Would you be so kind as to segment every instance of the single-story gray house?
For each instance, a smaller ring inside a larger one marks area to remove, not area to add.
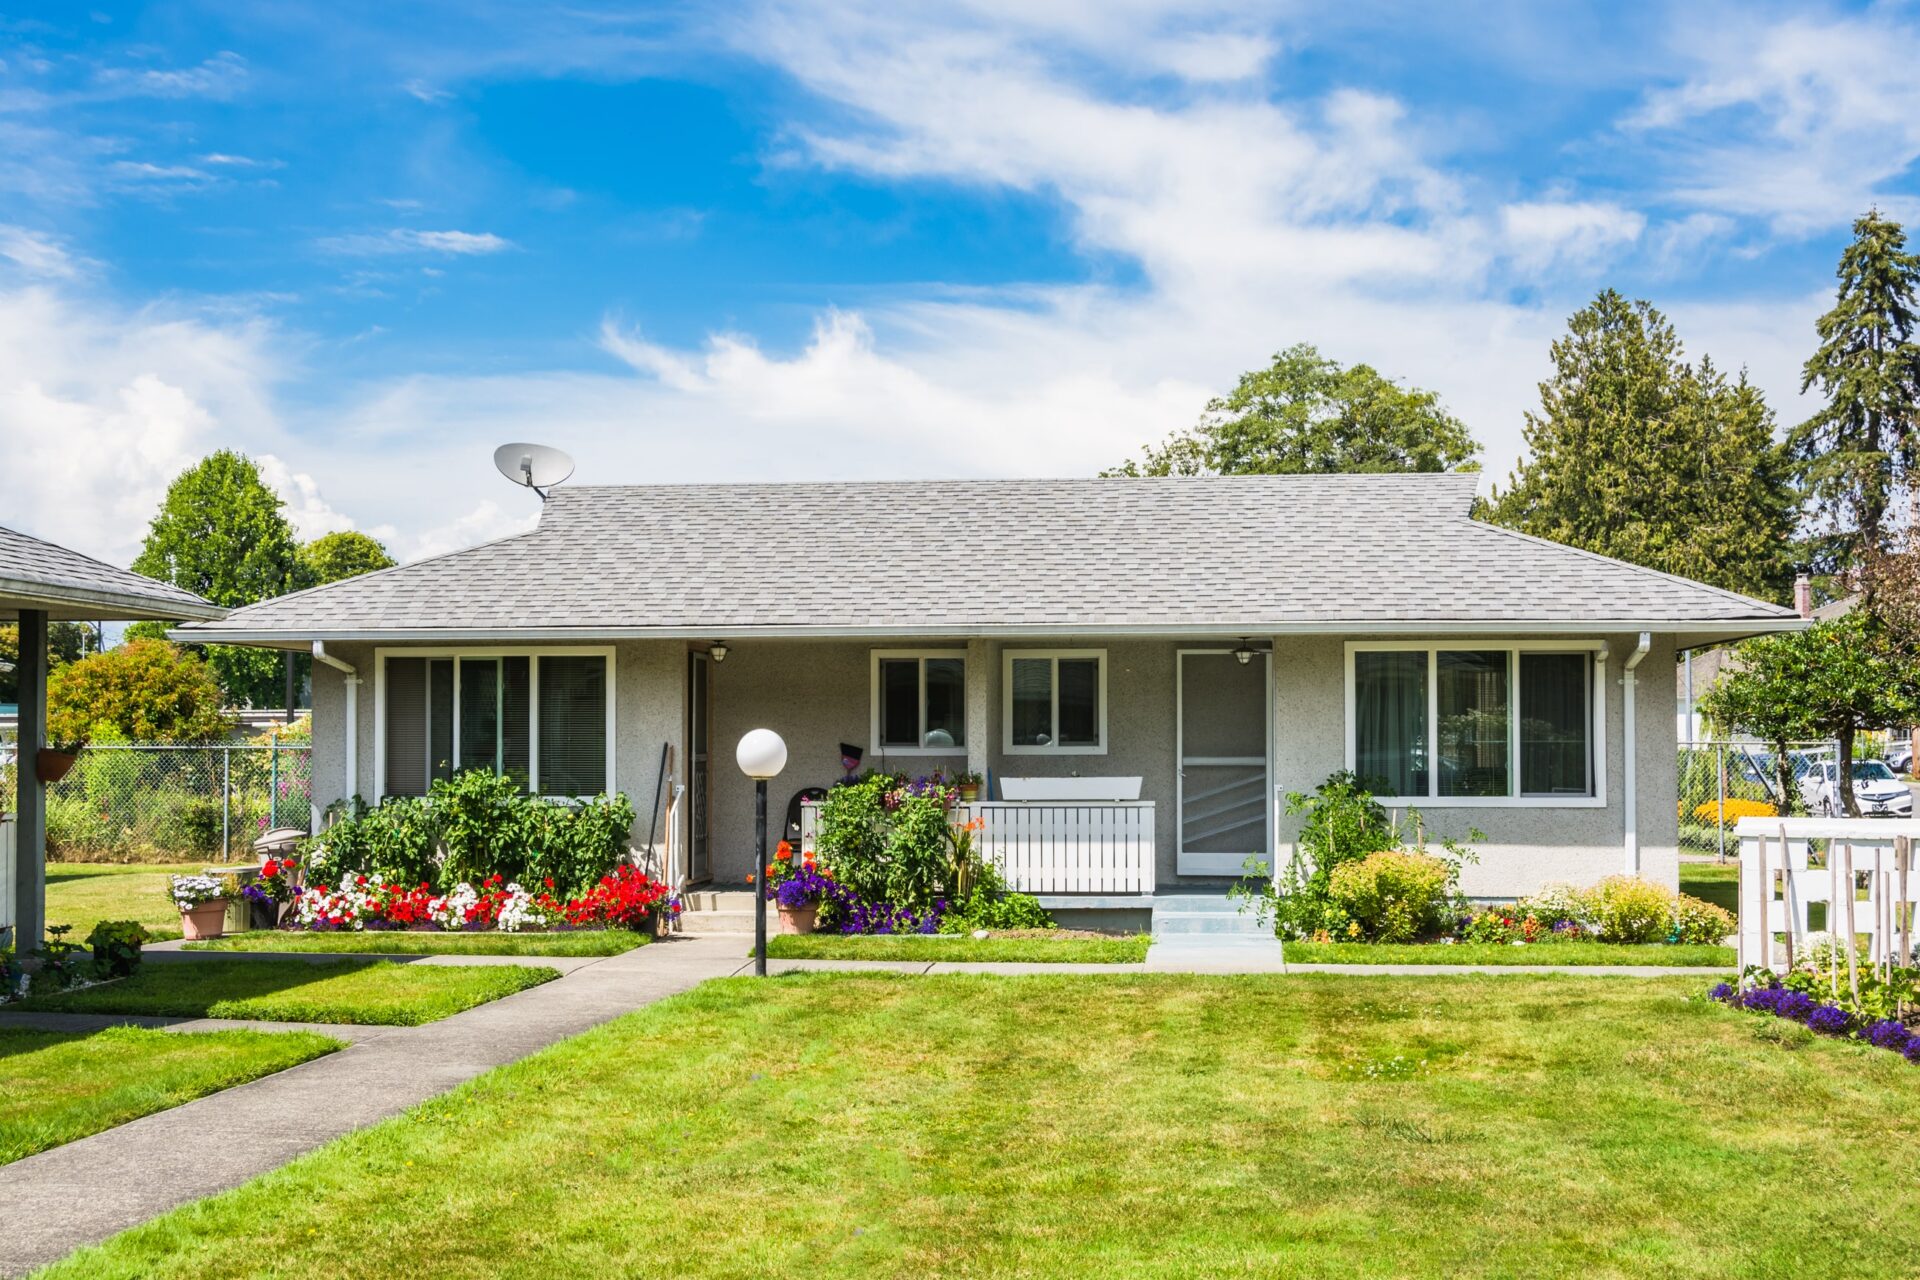
[[[1463,887],[1486,898],[1626,871],[1677,882],[1673,659],[1678,650],[1804,625],[1791,610],[1472,520],[1475,476],[1442,474],[565,487],[553,492],[532,532],[257,604],[177,631],[182,639],[299,648],[314,654],[314,802],[423,793],[435,777],[474,765],[504,770],[550,796],[625,791],[642,816],[633,838],[685,883],[740,887],[753,867],[751,785],[733,765],[733,745],[749,728],[772,727],[788,741],[791,762],[771,790],[776,825],[796,792],[840,778],[843,742],[861,748],[865,764],[916,773],[970,769],[987,776],[983,839],[1019,886],[1120,902],[1186,882],[1239,874],[1248,857],[1286,856],[1295,828],[1284,799],[1348,768],[1370,778],[1389,807],[1420,810],[1429,833],[1484,832]],[[662,822],[642,831],[658,794]]]

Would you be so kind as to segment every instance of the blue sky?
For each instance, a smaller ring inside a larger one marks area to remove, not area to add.
[[[1193,419],[1208,396],[1296,340],[1438,391],[1486,443],[1489,469],[1504,475],[1566,314],[1608,284],[1666,308],[1693,352],[1751,372],[1785,422],[1803,414],[1797,380],[1849,221],[1872,202],[1909,221],[1920,211],[1920,14],[1913,6],[1249,4],[959,2],[688,5],[195,3],[10,6],[0,20],[0,443],[0,519],[125,562],[169,476],[215,446],[259,456],[304,534],[365,527],[411,557],[524,528],[533,504],[491,473],[491,446],[529,437],[570,448],[591,481],[1090,473]]]

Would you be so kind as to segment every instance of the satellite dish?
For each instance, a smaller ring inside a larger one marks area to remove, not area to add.
[[[549,446],[523,442],[505,443],[494,451],[494,461],[497,469],[512,482],[530,488],[546,497],[546,490],[563,482],[574,472],[574,460],[564,451]]]

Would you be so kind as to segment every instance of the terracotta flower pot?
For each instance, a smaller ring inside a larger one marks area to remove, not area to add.
[[[226,898],[216,898],[182,910],[181,915],[183,938],[188,941],[218,938],[223,935],[227,902]]]
[[[781,934],[804,934],[813,932],[816,927],[819,908],[817,902],[796,906],[777,905]]]
[[[48,748],[42,748],[37,753],[35,763],[36,776],[41,783],[49,785],[59,781],[71,770],[77,760],[77,753],[64,752]]]

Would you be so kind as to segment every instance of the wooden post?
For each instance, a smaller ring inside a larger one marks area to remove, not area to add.
[[[1843,847],[1845,859],[1843,889],[1845,896],[1846,950],[1850,993],[1856,1010],[1860,999],[1857,966],[1856,905],[1853,847],[1852,841],[1848,840]]]
[[[1795,967],[1798,918],[1791,848],[1783,826],[1782,839],[1781,876],[1786,969],[1790,971]]]

